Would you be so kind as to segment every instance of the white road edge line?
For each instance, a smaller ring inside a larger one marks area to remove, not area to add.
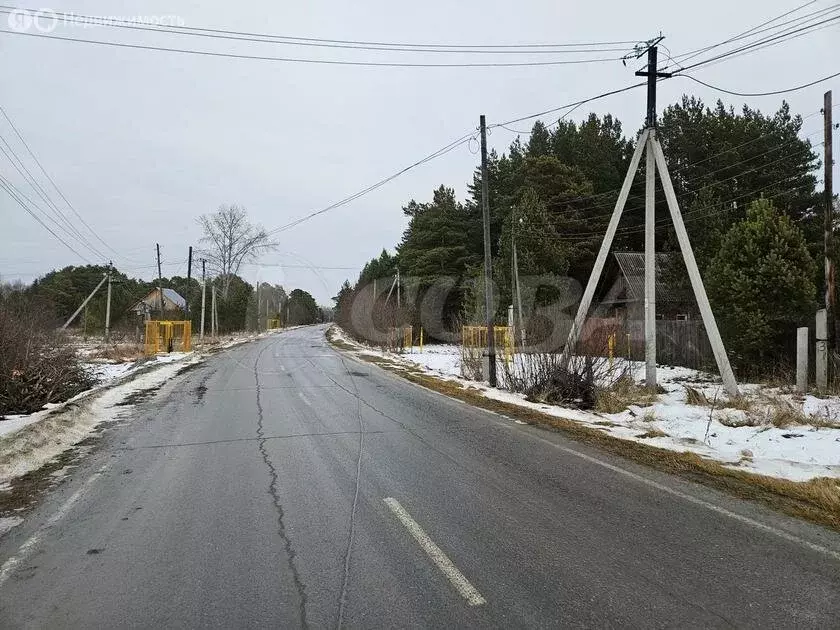
[[[0,587],[12,575],[18,565],[22,563],[33,549],[40,543],[42,535],[66,516],[74,506],[90,488],[95,481],[106,471],[110,465],[106,464],[98,469],[94,474],[89,477],[79,489],[69,497],[61,507],[28,539],[20,546],[16,554],[9,558],[0,568]]]
[[[423,550],[441,571],[462,597],[467,601],[470,606],[478,606],[487,603],[484,598],[449,559],[443,551],[434,543],[420,526],[402,506],[396,499],[390,497],[382,499],[394,514],[407,529]]]
[[[561,451],[625,476],[643,484],[686,501],[766,532],[770,533],[778,537],[840,561],[840,553],[833,550],[754,519],[737,513],[686,493],[679,491],[635,473],[570,448],[562,446],[539,436],[533,435],[533,437]]]
[[[810,541],[754,519],[737,513],[686,493],[671,488],[665,485],[571,448],[565,447],[540,436],[530,431],[525,431],[523,426],[522,432],[554,448],[627,477],[648,486],[714,512],[801,546],[840,562],[840,552]],[[511,421],[509,417],[495,411],[478,407],[460,399],[417,385],[421,390],[457,404],[463,405],[477,412],[483,412]],[[408,384],[412,383],[381,368],[381,374]],[[348,353],[343,353],[360,364],[370,365],[371,364]],[[512,426],[506,422],[490,419],[499,426]],[[334,349],[337,354],[341,352]]]

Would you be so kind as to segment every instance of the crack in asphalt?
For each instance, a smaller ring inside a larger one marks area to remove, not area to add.
[[[357,403],[356,412],[359,428],[359,439],[357,465],[354,497],[351,511],[350,526],[344,564],[344,573],[339,602],[337,625],[338,630],[342,627],[345,613],[350,571],[350,565],[356,525],[356,517],[360,486],[364,445],[364,428],[361,407],[361,398],[355,380],[341,357],[342,364],[350,377],[356,392],[355,396]]]
[[[272,498],[274,506],[278,516],[279,534],[283,541],[289,567],[292,573],[294,584],[300,599],[299,610],[302,628],[309,628],[306,616],[306,605],[307,601],[306,588],[302,580],[295,562],[296,555],[286,529],[284,518],[284,512],[277,489],[279,475],[268,454],[266,447],[267,437],[265,437],[263,423],[264,419],[260,393],[260,383],[258,365],[263,352],[275,344],[267,344],[258,353],[254,363],[254,373],[256,384],[257,426],[258,448],[269,471],[270,482],[268,491]]]

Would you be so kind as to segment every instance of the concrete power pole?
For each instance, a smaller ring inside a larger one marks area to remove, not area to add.
[[[201,282],[202,290],[201,316],[200,325],[200,340],[203,344],[204,337],[205,323],[206,297],[206,260],[201,258],[202,268],[202,278]]]
[[[112,283],[112,263],[109,263],[109,268],[107,274],[107,293],[106,306],[105,329],[105,341],[106,343],[110,341],[110,327],[111,305]]]
[[[108,274],[104,274],[101,280],[73,314],[68,319],[61,327],[62,330],[66,329],[70,324],[86,306],[100,288],[108,279]]]
[[[647,50],[647,70],[636,72],[636,76],[647,76],[647,104],[646,127],[649,131],[646,156],[645,235],[644,258],[644,316],[646,376],[646,387],[655,392],[657,385],[656,360],[656,297],[655,206],[655,181],[656,171],[655,156],[651,146],[655,139],[655,133],[657,121],[656,98],[656,86],[658,77],[671,77],[669,73],[657,73],[657,64],[658,50],[656,45],[651,45]]]
[[[670,75],[656,71],[656,45],[659,39],[650,43],[648,49],[639,53],[638,58],[647,51],[648,57],[647,70],[635,74],[648,77],[648,101],[646,126],[639,139],[605,234],[563,351],[563,364],[567,365],[576,350],[595,291],[602,272],[643,153],[647,152],[645,263],[645,325],[646,347],[646,385],[653,390],[656,386],[655,301],[655,256],[653,235],[655,171],[658,171],[679,246],[705,329],[726,391],[730,397],[739,396],[739,391],[692,249],[661,145],[655,133],[656,113],[656,78]]]
[[[485,115],[480,115],[482,193],[483,236],[484,244],[485,310],[487,333],[488,379],[491,387],[496,387],[497,383],[494,329],[494,321],[492,283],[492,260],[490,226],[489,193],[489,187],[487,162],[486,125]]]
[[[836,348],[836,327],[835,320],[836,316],[835,275],[833,244],[834,231],[833,222],[833,156],[832,91],[828,90],[824,95],[824,186],[825,190],[824,235],[825,277],[825,295],[827,346],[828,359],[827,363],[829,383],[834,376],[834,363],[833,359]]]

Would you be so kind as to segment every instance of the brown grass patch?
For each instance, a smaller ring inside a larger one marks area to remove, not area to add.
[[[646,406],[654,404],[658,399],[658,394],[651,392],[642,386],[636,384],[632,378],[626,376],[619,378],[610,388],[597,388],[595,410],[604,413],[619,413],[625,410],[631,405]]]
[[[660,430],[656,429],[650,429],[644,433],[637,436],[636,437],[640,439],[647,439],[663,437],[668,437],[668,434]]]

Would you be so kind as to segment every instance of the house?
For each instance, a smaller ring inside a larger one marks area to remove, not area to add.
[[[161,303],[160,292],[156,287],[147,295],[128,309],[134,312],[138,315],[148,319],[153,315],[160,315],[161,309]],[[171,288],[162,288],[163,298],[164,314],[171,312],[174,314],[179,311],[186,311],[187,304],[185,298]]]
[[[617,317],[627,320],[644,320],[644,252],[615,252],[614,256],[613,274],[614,280],[600,301],[595,315],[601,317]],[[656,311],[658,319],[677,320],[695,319],[698,313],[683,264],[679,256],[668,253],[657,253],[655,257],[655,275]]]

